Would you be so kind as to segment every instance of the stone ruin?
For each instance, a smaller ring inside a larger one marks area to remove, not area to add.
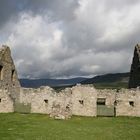
[[[134,53],[133,60],[131,67],[130,76],[129,84],[129,88],[136,88],[140,86],[140,45],[137,44],[135,47]]]
[[[17,102],[19,99],[20,87],[21,89],[20,84],[18,78],[16,69],[12,59],[11,54],[10,48],[6,46],[2,46],[0,49],[0,112],[13,112],[14,110],[14,102]]]
[[[7,112],[31,113],[47,114],[56,119],[66,119],[71,118],[72,115],[83,116],[92,116],[90,117],[97,116],[136,116],[140,117],[140,89],[136,88],[135,89],[131,89],[111,90],[108,89],[100,90],[95,89],[93,85],[77,85],[70,88],[66,88],[60,92],[56,92],[55,90],[50,87],[46,86],[35,89],[31,88],[25,88],[21,87],[18,78],[16,69],[12,59],[10,50],[8,46],[3,46],[0,50],[0,107],[0,112],[6,113]]]

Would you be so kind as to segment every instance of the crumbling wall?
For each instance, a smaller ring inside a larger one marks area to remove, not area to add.
[[[55,100],[53,100],[51,114],[50,112],[50,116],[55,118],[58,119],[67,119],[71,117],[72,115],[72,101],[71,94],[71,90],[70,88],[66,88],[66,89],[58,93],[55,94],[57,94]]]
[[[34,113],[38,113],[49,114],[51,113],[52,103],[54,99],[55,101],[55,96],[56,96],[53,90],[54,89],[52,89],[48,87],[44,87],[44,89],[42,86],[42,88],[34,90],[33,92],[33,96],[31,104],[31,112]]]
[[[136,96],[135,100],[134,105],[136,109],[135,110],[135,114],[136,112],[135,116],[140,117],[140,90],[137,90],[136,92]]]
[[[69,118],[73,115],[88,116],[96,116],[96,97],[97,93],[95,89],[93,87],[87,86],[76,86],[72,88],[67,88],[63,90],[58,93],[53,90],[52,88],[48,87],[43,87],[36,89],[24,89],[26,88],[21,89],[20,96],[20,103],[26,105],[24,106],[31,104],[31,113],[38,113],[49,114],[51,118],[52,117],[59,119],[65,119]]]
[[[133,59],[131,67],[130,75],[129,84],[129,88],[138,88],[136,87],[140,86],[140,46],[138,43],[135,47]]]
[[[96,106],[97,92],[94,87],[92,87],[88,85],[84,86],[85,85],[78,85],[72,88],[72,113],[73,115],[86,116],[96,116]]]
[[[6,46],[2,46],[0,49],[0,89],[7,90],[8,90],[8,93],[9,91],[11,97],[15,102],[18,101],[19,97],[20,89],[20,85],[15,67],[13,60],[12,60],[10,48]]]
[[[7,90],[0,90],[0,113],[3,113],[14,112],[14,110],[13,101],[9,95],[10,93],[9,94]]]
[[[49,114],[51,109],[51,104],[53,103],[51,103],[55,97],[55,94],[53,94],[53,89],[52,89],[49,87],[42,87],[37,89],[29,88],[22,88],[20,92],[20,99],[19,101],[20,103],[25,105],[25,106],[30,104],[30,108],[31,108],[30,112],[33,113],[38,113]]]
[[[71,102],[71,90],[72,89],[68,88],[58,93],[56,92],[51,88],[46,86],[47,87],[41,87],[37,89],[32,89],[22,88],[20,94],[20,103],[25,105],[25,106],[30,104],[31,106],[31,111],[29,112],[34,113],[49,114],[50,116],[58,119],[65,119],[71,117],[72,113],[71,108],[72,103]]]
[[[140,90],[135,89],[134,91],[134,89],[132,90],[123,89],[117,94],[116,101],[117,105],[116,106],[116,116],[140,116]]]
[[[115,116],[140,116],[140,90],[138,89],[130,89],[132,90],[126,89],[122,89],[118,91],[116,90],[108,90],[106,89],[102,90],[98,90],[97,100],[99,98],[105,98],[106,100],[106,106],[108,107],[112,107],[112,110],[114,105],[114,110]]]

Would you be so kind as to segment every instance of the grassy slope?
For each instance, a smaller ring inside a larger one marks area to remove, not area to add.
[[[100,118],[80,117],[73,117],[72,119],[68,120],[55,120],[48,118],[49,117],[45,115],[33,114],[24,115],[22,114],[0,114],[0,140],[94,140],[139,140],[140,138],[140,118],[128,117],[109,118],[104,117]]]
[[[114,74],[108,74],[96,76],[94,77],[81,82],[83,84],[92,84],[98,89],[102,89],[106,88],[113,89],[128,88],[129,74],[130,73],[118,73]]]
[[[101,89],[106,89],[104,88],[109,89],[115,89],[128,88],[128,83],[120,82],[111,82],[113,83],[109,82],[111,83],[107,82],[109,83],[96,83],[92,84],[96,87],[94,88]]]

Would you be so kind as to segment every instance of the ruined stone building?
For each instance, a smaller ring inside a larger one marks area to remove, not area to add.
[[[18,80],[17,72],[15,66],[11,57],[11,53],[9,47],[3,46],[0,50],[0,107],[0,112],[4,112],[4,113],[8,112],[31,113],[36,113],[47,114],[57,119],[65,119],[69,118],[73,115],[84,116],[92,116],[90,117],[97,116],[140,116],[140,91],[138,88],[129,90],[130,89],[121,89],[120,91],[114,90],[106,90],[108,89],[100,90],[96,90],[93,85],[76,85],[71,88],[67,88],[57,93],[53,88],[47,86],[38,88],[37,89],[20,87],[20,84]]]
[[[3,46],[0,48],[0,112],[12,112],[14,111],[13,104],[15,101],[16,103],[19,98],[20,88],[20,84],[17,76],[17,72],[15,68],[15,66],[12,59],[11,54],[10,48],[6,46]],[[2,105],[3,107],[2,109],[1,107]]]
[[[139,86],[140,86],[140,45],[137,44],[135,47],[134,53],[133,60],[131,67],[130,76],[129,84],[129,88],[135,88]]]

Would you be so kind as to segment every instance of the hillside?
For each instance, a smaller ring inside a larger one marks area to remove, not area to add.
[[[81,81],[86,80],[87,80],[87,78],[77,77],[79,78],[65,79],[20,79],[20,83],[22,87],[31,88],[37,88],[41,86],[45,86],[58,87],[63,87],[61,86],[65,87],[74,85],[81,82]]]
[[[95,84],[93,85],[97,88],[127,88],[128,86],[129,77],[129,73],[118,73],[114,74],[108,74],[104,75],[96,76],[92,78],[81,78],[81,77],[69,79],[20,79],[20,82],[22,87],[31,88],[37,88],[41,86],[50,86],[54,88],[60,88],[69,87],[74,85],[78,83],[85,84]]]
[[[118,73],[114,74],[108,74],[104,75],[96,76],[92,78],[82,81],[81,84],[95,84],[93,85],[97,88],[127,88],[128,86],[129,77],[129,73]]]

